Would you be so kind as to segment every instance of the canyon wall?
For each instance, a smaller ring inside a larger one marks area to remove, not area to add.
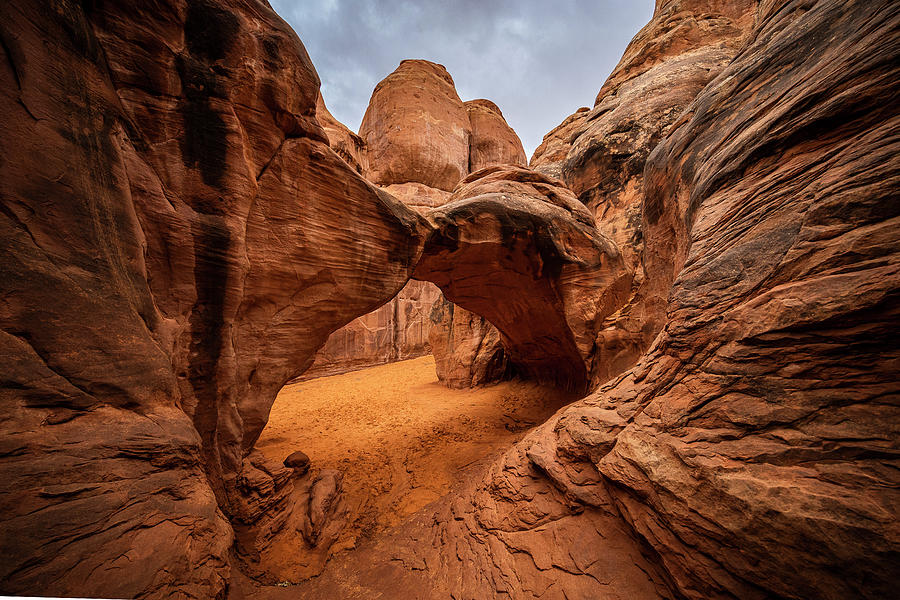
[[[318,77],[299,39],[267,5],[253,0],[82,4],[61,2],[54,11],[28,0],[15,0],[0,7],[2,135],[0,226],[3,230],[0,323],[3,362],[0,467],[0,593],[118,597],[224,597],[234,564],[264,581],[307,577],[321,570],[341,525],[340,474],[332,472],[313,478],[264,458],[253,449],[279,388],[305,371],[333,331],[389,301],[407,284],[428,240],[437,244],[449,234],[358,174],[367,168],[359,142],[326,116],[318,89]],[[543,232],[553,226],[554,210],[536,202],[516,210]],[[291,548],[291,561],[278,563],[277,548]],[[545,289],[549,276],[522,284]],[[538,248],[527,244],[513,251],[533,254]]]
[[[256,1],[57,4],[55,9],[23,0],[0,6],[2,44],[0,146],[3,304],[0,310],[3,421],[0,469],[0,589],[3,593],[119,597],[213,597],[225,594],[234,524],[249,525],[280,501],[290,486],[282,470],[254,464],[249,451],[266,422],[270,405],[283,383],[301,373],[332,331],[392,298],[405,284],[421,250],[423,221],[412,211],[366,181],[331,150],[316,117],[318,77],[298,37],[269,7]]]
[[[630,297],[615,312],[595,325],[595,346],[591,377],[595,386],[631,367],[663,327],[666,296],[671,280],[648,277],[643,261],[647,242],[642,217],[645,164],[651,152],[671,130],[695,96],[732,61],[750,32],[756,16],[756,0],[717,2],[690,0],[657,1],[653,19],[637,34],[597,96],[592,109],[580,109],[547,135],[530,160],[532,169],[561,179],[593,213],[602,232],[618,245],[632,278]]]

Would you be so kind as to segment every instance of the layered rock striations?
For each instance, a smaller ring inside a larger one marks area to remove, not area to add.
[[[596,324],[596,357],[592,380],[596,386],[632,365],[657,334],[664,323],[665,296],[670,282],[660,282],[646,275],[643,263],[645,236],[642,220],[642,208],[645,164],[652,150],[661,141],[697,94],[734,58],[750,31],[756,15],[757,2],[750,0],[727,2],[700,2],[693,0],[658,0],[651,21],[636,35],[599,93],[592,109],[580,109],[544,138],[531,160],[531,166],[540,172],[560,178],[593,213],[602,232],[617,244],[633,277],[631,298],[607,320]]]
[[[54,11],[27,1],[7,2],[0,9],[2,101],[2,267],[3,443],[0,482],[3,510],[0,540],[0,589],[3,593],[116,597],[156,596],[211,597],[224,595],[233,527],[250,525],[275,506],[283,507],[291,483],[280,471],[252,464],[248,455],[281,385],[304,370],[331,331],[391,298],[406,282],[420,252],[422,223],[416,214],[363,179],[330,149],[316,117],[318,78],[297,36],[263,3],[237,0],[228,3],[67,5]]]
[[[2,136],[0,227],[2,394],[0,465],[0,589],[3,593],[122,597],[225,597],[234,565],[268,583],[317,574],[329,557],[344,514],[337,471],[316,477],[264,460],[253,448],[277,390],[307,367],[330,332],[386,302],[414,276],[439,283],[448,298],[496,323],[509,358],[531,375],[584,385],[620,373],[534,430],[496,461],[384,538],[332,561],[321,577],[284,591],[292,597],[641,598],[889,598],[900,575],[897,299],[900,288],[900,177],[897,96],[900,8],[887,0],[771,0],[764,2],[661,2],[600,95],[623,104],[573,118],[557,131],[573,144],[557,180],[517,166],[488,167],[463,178],[447,203],[420,214],[364,179],[333,150],[317,118],[318,78],[299,40],[266,5],[246,0],[148,6],[111,2],[51,11],[23,0],[0,4]],[[624,162],[585,160],[577,128],[620,110],[624,124],[652,94],[626,94],[655,72],[677,90],[683,74],[697,89],[671,119],[643,115],[635,143],[623,141]],[[620,207],[638,205],[639,225],[615,228]],[[618,355],[596,324],[627,339]],[[708,81],[679,55],[710,68]],[[607,175],[636,171],[609,188]]]
[[[331,334],[323,347],[317,352],[312,366],[304,372],[300,379],[307,379],[336,374],[380,364],[424,356],[431,351],[431,313],[433,304],[443,300],[440,290],[430,283],[421,281],[410,281],[396,296],[383,306],[358,318]]]
[[[637,364],[532,432],[474,483],[424,513],[355,561],[374,561],[363,573],[337,562],[309,591],[340,589],[348,597],[366,597],[395,583],[424,591],[420,597],[713,598],[890,598],[900,565],[897,369],[900,353],[896,338],[900,259],[898,219],[898,107],[882,100],[897,93],[900,11],[892,2],[761,2],[744,48],[691,102],[646,160],[640,201],[646,274],[667,288],[664,327]],[[451,539],[452,552],[435,550]]]

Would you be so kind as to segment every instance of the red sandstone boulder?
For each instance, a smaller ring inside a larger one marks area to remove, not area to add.
[[[485,167],[504,164],[520,166],[526,166],[527,160],[521,142],[516,134],[506,121],[497,105],[486,99],[476,99],[464,103],[472,130],[470,141],[468,172],[474,172]]]
[[[360,135],[366,142],[368,149],[369,170],[365,173],[367,178],[378,185],[385,185],[418,182],[433,188],[449,191],[468,173],[471,128],[465,107],[457,94],[451,77],[443,66],[423,60],[403,60],[397,69],[376,86],[360,127]]]

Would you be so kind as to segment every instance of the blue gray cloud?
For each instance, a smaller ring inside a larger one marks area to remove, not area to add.
[[[496,103],[522,140],[529,157],[544,135],[580,106],[591,106],[595,95],[621,56],[628,42],[652,16],[654,0],[452,0],[378,0],[269,0],[276,11],[296,30],[312,59],[322,81],[322,92],[331,113],[350,128],[357,131],[375,84],[396,68],[401,60],[421,58],[444,64],[453,77],[461,99],[488,98]]]

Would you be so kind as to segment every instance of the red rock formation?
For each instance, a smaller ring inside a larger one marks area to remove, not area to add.
[[[593,341],[589,324],[606,317],[620,301],[629,284],[617,247],[597,232],[592,217],[568,190],[539,174],[520,167],[489,167],[471,175],[456,189],[449,203],[426,214],[433,227],[414,277],[431,281],[438,285],[449,300],[488,319],[500,330],[508,357],[522,373],[576,390],[585,386]]]
[[[647,274],[669,288],[666,325],[637,365],[587,398],[568,407],[509,452],[478,485],[440,503],[372,550],[335,565],[307,591],[340,590],[349,598],[372,596],[389,582],[427,591],[422,597],[509,597],[768,598],[890,598],[900,573],[898,385],[896,375],[900,361],[896,331],[900,267],[898,107],[883,100],[897,94],[900,10],[894,3],[780,0],[761,4],[747,47],[698,95],[650,155],[645,170],[642,209]],[[451,539],[453,551],[434,550]]]
[[[563,179],[562,168],[569,151],[577,138],[583,133],[586,127],[585,121],[590,109],[586,107],[580,107],[576,112],[569,116],[559,125],[544,136],[541,143],[535,150],[529,164],[535,170],[555,179]]]
[[[602,232],[619,246],[627,266],[634,274],[632,298],[605,322],[597,324],[596,356],[592,377],[593,384],[600,384],[633,364],[662,327],[667,286],[645,276],[642,259],[645,238],[641,216],[644,165],[650,152],[672,128],[687,105],[736,55],[753,22],[757,2],[750,0],[715,2],[691,0],[658,0],[652,20],[633,38],[616,68],[602,88],[591,111],[580,109],[546,137],[530,162],[537,171],[561,178],[593,213]]]
[[[507,123],[498,107],[492,102],[483,98],[464,102],[472,132],[470,140],[468,172],[473,172],[489,166],[500,165],[526,166],[527,160],[521,142],[516,134]]]
[[[419,252],[416,215],[360,178],[329,149],[315,115],[318,78],[297,36],[264,4],[243,0],[150,6],[116,1],[54,10],[23,0],[0,5],[2,41],[0,150],[3,305],[0,312],[3,364],[2,425],[0,575],[1,592],[113,597],[170,596],[212,597],[224,593],[233,523],[249,525],[282,503],[291,483],[278,471],[257,468],[247,458],[280,385],[304,370],[330,331],[391,298],[405,283]]]
[[[521,142],[503,118],[499,108],[487,99],[465,102],[466,124],[460,124],[459,100],[451,79],[442,66],[425,61],[404,61],[397,70],[380,83],[373,94],[361,132],[375,144],[369,176],[405,204],[423,214],[447,202],[451,195],[450,191],[469,171],[496,164],[526,164]],[[429,283],[411,282],[394,301],[354,321],[333,334],[303,378],[310,378],[422,355],[429,351],[430,310],[432,303],[444,301],[438,289]],[[473,380],[484,383],[506,371],[496,369],[488,358],[504,351],[498,344],[499,334],[494,330],[488,336],[494,347],[480,356],[467,354],[477,351],[490,325],[465,333],[460,327],[467,319],[459,319],[453,328],[454,340],[447,338],[436,340],[439,379],[455,386],[474,384]],[[324,124],[333,148],[353,166],[370,160],[349,155],[342,149],[354,142],[346,128],[335,121],[336,125]],[[461,130],[472,131],[466,141],[465,168],[446,175],[447,162],[459,166],[463,155],[457,134]],[[334,121],[321,105],[318,111]],[[472,325],[481,318],[470,315]],[[437,330],[450,335],[451,328]],[[467,384],[463,378],[464,373],[469,376]],[[423,93],[430,100],[422,102]]]
[[[434,301],[441,301],[442,297],[439,289],[428,282],[410,281],[392,300],[378,309],[360,317],[330,335],[326,343],[317,353],[314,363],[299,379],[307,379],[340,373],[375,365],[427,355],[431,349],[429,334],[431,327],[430,315]]]
[[[339,156],[360,174],[364,174],[368,169],[368,161],[367,150],[364,140],[358,135],[349,130],[346,126],[335,119],[328,110],[320,93],[319,93],[316,106],[316,116],[318,121],[323,128],[328,139],[329,145]]]
[[[440,283],[449,297],[497,322],[510,353],[533,374],[580,383],[596,365],[595,326],[624,301],[633,273],[616,244],[599,234],[591,213],[555,181],[516,167],[488,168],[463,181],[448,204],[429,211],[428,222],[364,180],[329,148],[315,117],[317,77],[298,40],[265,4],[242,0],[155,6],[111,1],[55,11],[19,0],[1,4],[0,169],[2,412],[0,458],[0,592],[110,597],[224,597],[231,541],[244,568],[269,579],[318,571],[342,520],[339,473],[297,480],[291,470],[251,452],[277,388],[304,369],[329,332],[391,298],[414,273]],[[900,6],[885,0],[769,0],[759,4],[744,46],[667,127],[644,161],[640,196],[643,284],[635,286],[650,317],[666,316],[638,364],[536,429],[486,471],[376,544],[344,557],[308,585],[287,590],[291,597],[350,598],[417,594],[421,597],[889,598],[900,575],[897,312],[900,283],[898,108]],[[686,20],[712,36],[724,22],[749,24],[738,1],[679,3],[718,17]],[[660,2],[647,48],[673,48],[694,34]],[[634,63],[619,79],[619,90],[670,61],[634,47]],[[297,550],[295,565],[273,565],[275,543]]]
[[[435,360],[435,369],[439,380],[450,388],[467,388],[496,382],[507,378],[511,372],[499,331],[484,318],[455,305],[441,296],[434,302],[431,313],[432,328],[429,333],[429,340]]]
[[[421,183],[433,188],[449,191],[468,173],[470,126],[466,110],[457,94],[451,77],[443,66],[423,60],[403,60],[397,69],[376,86],[360,127],[360,136],[367,142],[370,167],[366,178],[379,185],[401,184],[411,182]]]

